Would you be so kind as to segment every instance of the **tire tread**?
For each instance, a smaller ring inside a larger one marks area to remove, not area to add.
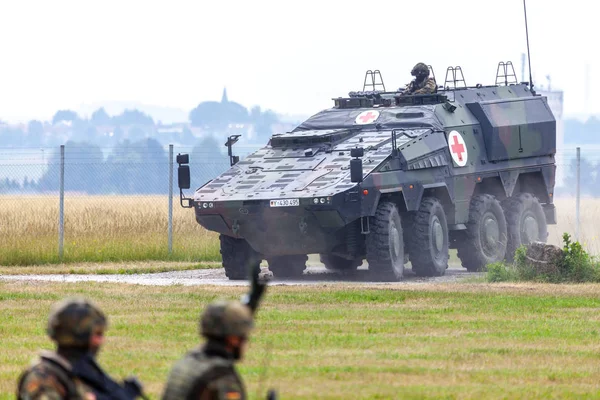
[[[448,252],[446,255],[446,264],[444,269],[437,269],[430,251],[424,251],[424,249],[429,249],[432,244],[429,232],[429,223],[430,217],[436,206],[443,208],[439,200],[433,197],[422,198],[419,210],[414,213],[411,227],[412,233],[407,241],[409,248],[409,255],[413,271],[419,276],[443,276],[446,271],[448,260]],[[449,240],[446,226],[446,252]],[[447,223],[445,219],[440,223]]]

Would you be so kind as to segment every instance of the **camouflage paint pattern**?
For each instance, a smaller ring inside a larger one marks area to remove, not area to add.
[[[243,400],[247,399],[243,382],[236,370],[232,360],[224,355],[210,355],[202,348],[198,348],[189,352],[174,365],[170,373],[162,396],[162,400],[177,400],[191,398],[206,400]],[[199,390],[200,385],[204,390]]]
[[[199,329],[201,335],[215,337],[225,337],[229,335],[247,337],[253,327],[253,320],[251,312],[249,308],[238,301],[230,301],[220,300],[210,304],[203,313],[200,320]]]
[[[418,83],[416,79],[407,84],[404,90],[403,95],[416,94],[431,94],[437,92],[437,84],[434,78],[431,77],[426,79],[419,82]]]
[[[75,392],[70,394],[64,379],[68,379],[68,373],[71,369],[69,362],[54,352],[42,352],[39,359],[32,363],[30,367],[23,372],[19,380],[20,384],[17,389],[17,398],[24,400],[53,400],[70,399],[95,400],[94,392],[77,378],[71,380]]]
[[[95,327],[106,327],[107,323],[107,319],[103,312],[95,305],[90,301],[80,297],[75,297],[63,300],[55,304],[52,309],[48,320],[47,331],[48,335],[59,345],[67,347],[88,347],[90,343],[90,337]]]
[[[259,254],[273,255],[327,253],[344,242],[343,228],[363,217],[374,215],[379,199],[394,196],[405,212],[417,210],[423,195],[433,195],[443,200],[450,230],[463,229],[468,217],[470,198],[477,192],[490,192],[502,198],[525,186],[533,190],[545,209],[553,212],[552,197],[554,186],[556,141],[556,123],[544,96],[533,96],[524,83],[506,86],[482,86],[460,89],[446,89],[432,95],[402,96],[397,93],[381,93],[378,98],[367,95],[333,99],[337,104],[351,104],[321,111],[302,123],[291,132],[274,135],[268,144],[197,190],[194,196],[196,220],[206,228],[229,236],[244,238]],[[363,182],[357,184],[350,181],[350,150],[355,147],[363,147]],[[455,162],[450,151],[449,135],[454,131],[458,132],[464,141],[466,164],[461,166]],[[275,208],[274,201],[291,199],[298,202]],[[392,155],[392,131],[396,131],[397,157]]]

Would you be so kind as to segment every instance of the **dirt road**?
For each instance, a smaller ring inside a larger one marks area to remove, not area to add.
[[[0,280],[15,281],[88,282],[105,282],[150,285],[213,285],[230,286],[247,285],[247,281],[231,281],[226,278],[224,270],[220,268],[143,274],[127,275],[90,275],[64,274],[42,275],[6,275],[0,276]],[[309,265],[301,279],[283,279],[273,278],[271,274],[266,267],[262,267],[262,274],[270,278],[270,285],[318,285],[324,283],[347,283],[390,284],[418,284],[433,283],[456,282],[468,277],[479,276],[480,274],[469,273],[460,266],[451,266],[443,277],[421,278],[416,276],[410,268],[406,269],[404,279],[399,282],[375,282],[369,276],[366,266],[362,266],[352,274],[345,274],[335,273],[327,270],[321,265]]]

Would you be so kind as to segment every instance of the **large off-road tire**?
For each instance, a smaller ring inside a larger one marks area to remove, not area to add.
[[[320,254],[320,260],[328,270],[337,271],[352,271],[357,269],[362,263],[362,259],[358,258],[351,260],[346,259],[332,254]]]
[[[413,272],[419,276],[440,276],[444,275],[448,267],[449,251],[449,236],[446,216],[442,205],[438,199],[431,197],[427,197],[422,199],[419,210],[412,215],[412,220],[410,226],[411,231],[407,241],[408,252]]]
[[[377,280],[400,280],[403,278],[405,257],[404,256],[404,246],[402,225],[400,215],[397,206],[391,202],[382,202],[378,206],[374,217],[370,217],[370,232],[367,236],[366,241],[366,256],[369,267],[370,274]]]
[[[301,276],[306,267],[307,255],[288,255],[286,256],[276,256],[267,258],[269,269],[273,274],[274,277],[281,278],[292,278]]]
[[[260,264],[261,260],[259,255],[248,243],[245,239],[239,239],[224,235],[221,234],[219,238],[220,240],[220,252],[222,256],[222,264],[225,270],[226,276],[231,280],[242,280],[248,278],[250,269],[255,267],[255,264]]]
[[[469,272],[485,271],[487,265],[496,262],[503,261],[505,257],[507,244],[507,225],[505,216],[500,203],[494,196],[487,194],[482,194],[473,197],[470,202],[469,219],[467,225],[467,230],[462,232],[464,236],[457,242],[457,254],[463,265]]]
[[[535,241],[546,242],[548,235],[547,223],[544,211],[541,205],[536,197],[529,193],[522,193],[505,199],[502,203],[507,223],[508,238],[507,243],[506,260],[510,262],[514,260],[515,251],[522,245],[526,245]]]

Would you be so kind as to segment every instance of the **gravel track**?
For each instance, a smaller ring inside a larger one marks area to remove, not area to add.
[[[161,286],[176,285],[187,285],[247,286],[246,280],[232,281],[227,279],[223,269],[207,269],[125,275],[118,274],[110,275],[51,274],[45,275],[0,275],[0,280],[9,281],[27,281],[70,282],[103,282]],[[410,268],[406,270],[404,279],[399,282],[378,282],[370,280],[369,274],[364,265],[352,274],[342,274],[328,271],[322,265],[309,265],[301,279],[278,279],[273,277],[266,267],[262,267],[262,274],[270,279],[270,285],[296,286],[309,285],[319,285],[324,283],[383,284],[387,285],[392,284],[400,285],[457,282],[468,277],[478,276],[482,274],[470,273],[460,266],[450,266],[445,275],[440,277],[424,278],[416,276]]]

